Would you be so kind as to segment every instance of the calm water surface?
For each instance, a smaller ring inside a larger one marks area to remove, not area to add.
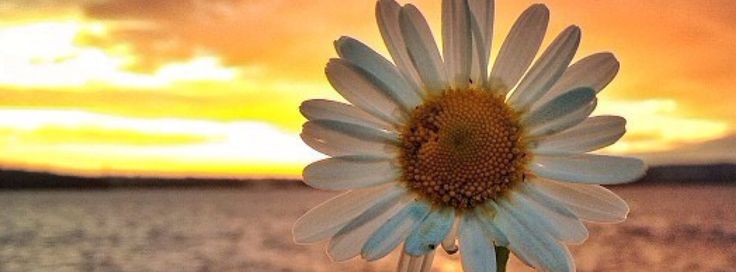
[[[330,197],[333,193],[297,188],[278,189],[266,186],[245,189],[186,189],[83,191],[0,191],[0,272],[21,271],[389,271],[395,267],[396,255],[371,264],[359,260],[338,264],[331,263],[322,250],[324,245],[297,246],[292,243],[290,229],[294,221],[311,207]],[[615,225],[589,225],[592,237],[583,245],[571,247],[579,271],[736,271],[736,187],[712,186],[675,186],[614,188],[618,193],[632,205],[632,212],[626,223]],[[437,255],[434,271],[460,271],[457,256]],[[513,259],[509,271],[529,271],[520,263]]]

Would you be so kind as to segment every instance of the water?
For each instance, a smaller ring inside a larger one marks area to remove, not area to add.
[[[1,191],[0,199],[0,272],[27,271],[385,271],[393,269],[397,258],[393,255],[374,264],[356,260],[339,264],[331,263],[324,253],[323,245],[297,246],[292,243],[290,229],[296,218],[334,193],[298,188],[275,188],[270,185],[244,189],[186,189],[83,191]],[[571,247],[579,271],[736,271],[736,187],[706,186],[675,186],[615,188],[616,192],[630,203],[633,210],[627,223],[615,225],[590,225],[591,238],[582,245]],[[457,256],[437,255],[434,271],[460,271]],[[512,259],[509,271],[530,271],[517,260]]]

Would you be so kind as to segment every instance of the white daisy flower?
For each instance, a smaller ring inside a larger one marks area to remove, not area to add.
[[[459,250],[464,271],[496,271],[495,246],[506,247],[529,266],[546,271],[573,271],[574,263],[566,245],[582,243],[589,234],[582,221],[609,223],[624,221],[629,209],[623,200],[598,184],[616,184],[637,180],[647,169],[641,160],[586,153],[613,144],[625,133],[625,120],[617,116],[588,117],[597,104],[596,94],[611,82],[620,65],[611,53],[600,53],[589,56],[569,66],[580,42],[580,29],[576,26],[567,27],[532,64],[546,32],[550,12],[544,5],[536,4],[525,10],[514,24],[489,70],[494,4],[491,0],[442,0],[442,55],[423,15],[411,3],[403,6],[392,0],[379,0],[376,7],[377,22],[394,63],[355,39],[345,36],[335,42],[339,58],[330,60],[325,69],[329,82],[350,104],[324,100],[308,100],[299,108],[307,119],[301,137],[309,146],[331,157],[311,164],[303,172],[304,182],[314,188],[347,191],[313,209],[297,221],[292,232],[297,243],[312,243],[328,239],[327,252],[334,261],[344,261],[359,255],[369,261],[380,259],[403,244],[400,271],[429,270],[435,248],[440,245],[451,254]]]

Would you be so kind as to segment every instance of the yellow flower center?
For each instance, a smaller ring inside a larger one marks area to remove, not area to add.
[[[428,99],[414,110],[401,135],[402,143],[400,161],[403,171],[402,180],[412,190],[436,204],[462,209],[472,208],[490,199],[495,199],[522,180],[528,158],[525,145],[521,136],[522,130],[518,120],[518,114],[504,102],[504,97],[485,90],[471,89],[467,90],[449,90],[440,95]]]

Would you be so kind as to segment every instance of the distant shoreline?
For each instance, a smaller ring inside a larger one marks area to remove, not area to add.
[[[129,188],[263,188],[306,188],[307,186],[298,179],[258,178],[238,179],[180,178],[132,177],[83,177],[13,170],[0,170],[0,190],[66,189],[91,190]],[[671,165],[650,167],[646,175],[640,181],[620,186],[641,186],[667,184],[674,185],[678,184],[727,185],[736,185],[736,164],[712,164],[710,165]]]

